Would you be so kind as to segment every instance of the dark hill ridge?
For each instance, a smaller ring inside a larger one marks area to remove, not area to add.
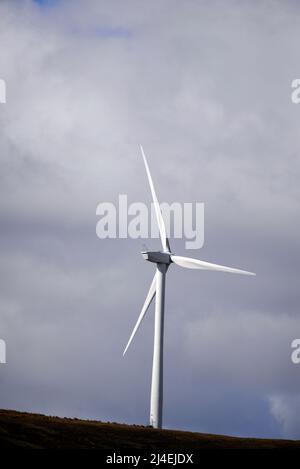
[[[160,449],[178,452],[187,449],[191,450],[210,449],[300,449],[300,441],[245,438],[240,438],[216,435],[170,430],[155,430],[147,427],[110,423],[53,417],[36,414],[24,413],[14,411],[0,410],[0,448],[15,449],[13,448],[26,449],[98,449],[120,451],[136,451],[145,449],[149,452]]]

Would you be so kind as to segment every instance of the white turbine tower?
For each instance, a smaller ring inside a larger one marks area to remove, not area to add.
[[[147,251],[142,252],[144,259],[156,264],[156,271],[139,317],[123,353],[124,356],[130,345],[155,295],[156,295],[155,310],[154,343],[151,391],[150,414],[150,425],[155,428],[162,428],[163,387],[163,353],[164,319],[165,287],[165,279],[167,271],[171,263],[185,268],[225,272],[248,275],[255,275],[254,273],[238,269],[215,264],[191,258],[174,255],[171,251],[169,241],[166,234],[165,226],[145,154],[141,145],[141,150],[152,195],[162,246],[162,251],[153,252]]]

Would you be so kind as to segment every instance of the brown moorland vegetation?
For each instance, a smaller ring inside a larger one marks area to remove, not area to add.
[[[0,448],[15,449],[95,449],[125,451],[130,450],[135,451],[144,450],[151,451],[161,449],[176,452],[186,449],[192,450],[211,449],[300,449],[300,441],[246,438],[242,438],[173,430],[156,430],[151,428],[140,426],[62,418],[5,410],[0,410]]]

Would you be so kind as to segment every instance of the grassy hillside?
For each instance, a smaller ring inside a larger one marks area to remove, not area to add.
[[[74,448],[83,449],[100,449],[120,451],[125,450],[140,450],[145,449],[149,451],[163,449],[172,451],[210,449],[300,449],[300,441],[242,438],[169,430],[159,430],[138,426],[134,426],[61,418],[4,410],[0,410],[0,448],[39,449],[49,448],[56,449]]]

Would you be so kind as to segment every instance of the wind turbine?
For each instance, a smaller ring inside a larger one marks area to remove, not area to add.
[[[151,390],[150,413],[150,425],[154,428],[162,428],[163,389],[163,348],[164,326],[164,311],[166,274],[170,265],[173,263],[184,268],[205,270],[226,272],[247,275],[256,275],[255,273],[211,263],[191,258],[174,255],[171,251],[169,241],[166,234],[166,230],[159,203],[157,198],[152,179],[147,160],[142,146],[140,146],[150,187],[158,225],[162,246],[162,251],[143,251],[142,255],[145,260],[156,264],[156,271],[142,309],[128,342],[123,353],[123,357],[128,349],[155,295],[156,295],[155,308],[154,343]]]

